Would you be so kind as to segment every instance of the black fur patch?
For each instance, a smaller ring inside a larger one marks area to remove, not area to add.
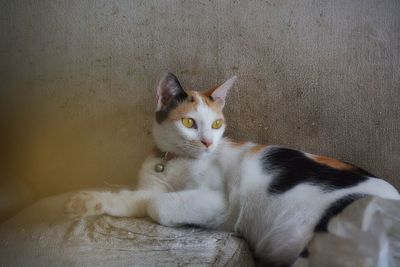
[[[170,73],[169,72],[165,78],[164,78],[167,85],[173,87],[174,95],[169,95],[163,96],[161,97],[168,98],[166,106],[164,107],[160,110],[155,112],[155,118],[157,122],[157,123],[161,124],[167,118],[169,113],[174,109],[188,97],[188,96],[185,91],[184,91],[177,78],[174,74]]]
[[[262,162],[264,171],[269,172],[276,172],[274,179],[267,189],[270,193],[279,194],[283,193],[293,188],[298,185],[303,183],[315,185],[320,187],[327,192],[337,189],[352,187],[368,179],[367,178],[362,170],[357,168],[349,170],[340,170],[317,162],[306,156],[303,152],[291,149],[278,147],[272,147],[264,151]]]
[[[341,212],[348,206],[356,200],[357,200],[366,196],[362,194],[351,194],[337,200],[333,203],[331,205],[325,212],[316,226],[314,230],[316,232],[327,232],[327,230],[328,224],[331,218],[332,218]]]
[[[372,174],[365,170],[350,163],[346,162],[343,162],[349,165],[353,166],[354,169],[352,170],[355,172],[365,176],[374,177],[376,178],[375,175]]]
[[[302,253],[298,256],[304,258],[308,258],[310,253],[309,254],[309,250],[306,248],[301,252]]]

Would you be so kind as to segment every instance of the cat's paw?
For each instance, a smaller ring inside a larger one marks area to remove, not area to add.
[[[103,205],[101,201],[95,192],[90,192],[84,191],[78,193],[74,195],[65,203],[64,210],[68,217],[74,218],[75,217],[82,217],[95,215],[99,215],[104,213]]]

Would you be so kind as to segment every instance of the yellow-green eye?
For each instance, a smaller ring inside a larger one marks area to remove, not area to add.
[[[223,123],[224,122],[220,119],[215,120],[212,124],[212,127],[213,129],[217,129],[221,128],[221,127]]]
[[[190,118],[182,118],[182,120],[181,120],[183,125],[188,128],[192,128],[194,125],[194,120]]]

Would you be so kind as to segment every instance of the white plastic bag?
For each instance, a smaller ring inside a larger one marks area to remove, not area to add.
[[[294,265],[294,267],[378,267],[400,267],[400,200],[389,200],[376,197],[370,197],[358,200],[349,205],[345,210],[330,221],[328,227],[328,233],[317,233],[308,246],[309,254],[308,259],[299,259]]]

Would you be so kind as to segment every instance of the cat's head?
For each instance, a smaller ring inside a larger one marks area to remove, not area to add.
[[[158,85],[156,94],[157,104],[153,129],[153,135],[156,145],[161,151],[170,152],[180,156],[191,157],[198,158],[212,153],[218,145],[223,135],[225,128],[225,119],[222,112],[224,106],[227,93],[236,80],[236,76],[232,77],[220,86],[204,92],[192,91],[184,91],[175,75],[169,73],[160,80]]]

